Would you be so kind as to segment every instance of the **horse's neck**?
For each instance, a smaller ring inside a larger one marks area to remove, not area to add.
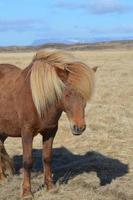
[[[58,120],[60,117],[63,111],[63,109],[60,104],[61,103],[54,105],[56,104],[54,104],[50,106],[49,107],[46,111],[45,119],[46,118],[52,118],[54,120]]]

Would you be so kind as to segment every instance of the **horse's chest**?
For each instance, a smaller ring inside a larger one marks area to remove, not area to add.
[[[49,119],[45,120],[41,123],[40,131],[42,131],[46,129],[50,129],[55,127],[57,125],[57,121],[51,120],[47,120]]]
[[[50,114],[52,113],[47,114],[43,120],[41,122],[41,131],[45,130],[46,129],[51,129],[56,127],[54,126],[57,126],[59,118],[60,118],[61,114],[61,112],[56,112],[58,113]]]

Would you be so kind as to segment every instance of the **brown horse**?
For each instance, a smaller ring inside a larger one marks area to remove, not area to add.
[[[5,175],[4,171],[2,155],[8,158],[8,156],[4,147],[4,142],[7,137],[22,137],[23,155],[23,173],[22,196],[27,197],[31,195],[30,173],[32,165],[32,145],[33,139],[39,132],[42,136],[43,140],[43,161],[45,165],[44,175],[45,173],[45,183],[48,190],[53,188],[53,183],[51,169],[52,146],[55,135],[58,128],[58,121],[63,111],[67,113],[73,135],[80,135],[85,130],[84,109],[85,111],[86,102],[90,99],[94,85],[94,73],[97,68],[91,68],[80,62],[67,62],[60,53],[54,52],[46,52],[42,51],[37,53],[32,62],[28,67],[22,70],[13,65],[5,64],[0,64],[0,138],[0,178],[3,179]]]

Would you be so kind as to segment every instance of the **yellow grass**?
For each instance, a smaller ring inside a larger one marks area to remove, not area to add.
[[[99,50],[95,51],[74,51],[70,53],[75,55],[90,66],[99,65],[96,77],[96,85],[95,94],[87,107],[86,112],[87,129],[82,136],[76,137],[71,134],[69,127],[69,124],[64,113],[60,121],[60,126],[54,144],[54,150],[53,167],[59,189],[59,191],[54,194],[50,194],[44,191],[42,186],[43,182],[43,174],[39,172],[41,168],[39,164],[33,167],[34,171],[32,174],[32,189],[36,200],[81,200],[133,200],[133,51],[131,50]],[[0,185],[0,200],[8,199],[13,200],[19,199],[20,188],[20,184],[22,177],[20,164],[22,152],[21,139],[9,138],[6,142],[7,151],[15,161],[20,173],[12,177],[8,178],[8,181]],[[31,60],[34,53],[0,53],[0,63],[11,63],[24,68]],[[41,137],[37,136],[34,141],[34,148],[41,149]],[[40,151],[35,150],[34,153],[34,159],[40,163]],[[104,186],[100,186],[101,182]]]

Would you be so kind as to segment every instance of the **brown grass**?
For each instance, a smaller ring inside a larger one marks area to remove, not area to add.
[[[60,120],[60,127],[54,143],[54,149],[53,168],[55,180],[57,181],[58,190],[56,193],[52,194],[45,192],[42,186],[43,182],[43,175],[41,172],[41,151],[36,149],[41,149],[41,137],[37,136],[34,141],[34,157],[35,163],[33,167],[32,178],[32,188],[35,200],[79,200],[133,200],[133,139],[132,135],[133,129],[133,50],[113,50],[103,51],[98,50],[96,51],[81,51],[71,52],[89,65],[100,65],[96,77],[96,85],[95,94],[86,111],[86,120],[88,125],[87,129],[83,135],[79,137],[75,137],[70,133],[69,124],[66,120],[65,113]],[[0,185],[0,200],[7,200],[5,199],[15,200],[19,199],[20,187],[20,183],[22,178],[21,171],[22,154],[21,139],[9,138],[6,142],[7,151],[14,160],[16,169],[18,173],[13,177],[9,177],[7,181]],[[33,54],[32,52],[30,53],[0,53],[0,62],[15,64],[23,68],[31,61]]]

